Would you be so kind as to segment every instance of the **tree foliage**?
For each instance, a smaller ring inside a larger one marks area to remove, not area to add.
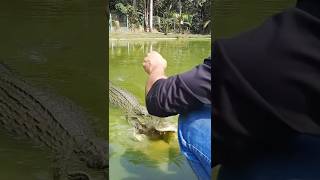
[[[153,20],[154,28],[161,32],[167,33],[171,32],[182,33],[186,32],[197,33],[210,33],[210,0],[112,0],[109,5],[110,11],[117,14],[127,15],[129,20],[130,27],[135,28],[140,26],[144,26],[146,31],[147,31],[149,24],[150,11],[151,10],[147,8],[151,1],[153,2]]]

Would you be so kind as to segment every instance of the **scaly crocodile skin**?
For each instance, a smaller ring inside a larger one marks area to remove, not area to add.
[[[99,174],[96,179],[105,180],[108,169],[107,152],[107,142],[96,138],[94,132],[91,128],[84,113],[71,102],[64,98],[55,96],[50,93],[42,91],[31,86],[19,78],[9,70],[2,64],[0,64],[0,127],[19,137],[24,137],[32,141],[34,144],[46,146],[54,153],[58,171],[55,175],[55,179],[89,179],[90,173]]]

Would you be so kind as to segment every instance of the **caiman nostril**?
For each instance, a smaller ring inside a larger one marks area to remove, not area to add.
[[[109,168],[109,164],[107,164],[109,163],[105,164],[101,167],[104,169],[108,169]]]

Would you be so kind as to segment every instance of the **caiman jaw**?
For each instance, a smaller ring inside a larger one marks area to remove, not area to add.
[[[68,176],[68,180],[91,180],[90,176],[86,173],[84,172],[71,172],[73,173],[69,173]]]
[[[163,129],[158,128],[160,122],[166,121],[167,120],[161,118],[150,115],[145,107],[141,105],[135,96],[126,90],[116,86],[109,82],[109,103],[123,110],[126,114],[126,118],[129,123],[134,129],[134,133],[143,134],[148,136],[152,138],[153,139],[157,138],[161,138],[166,135],[168,131],[167,132],[166,128],[161,128]],[[169,122],[167,126],[171,126]]]

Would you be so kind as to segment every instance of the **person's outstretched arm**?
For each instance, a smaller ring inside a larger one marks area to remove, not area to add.
[[[144,60],[143,66],[146,72],[149,76],[146,86],[146,102],[147,108],[149,113],[156,116],[164,117],[186,112],[193,109],[197,108],[203,104],[211,104],[211,60],[207,59],[204,64],[199,65],[187,72],[166,78],[165,73],[166,65],[167,65],[166,61],[159,53],[155,52],[151,52]]]
[[[149,76],[149,77],[146,84],[146,90],[145,88],[146,95],[147,95],[152,86],[157,80],[161,79],[165,79],[167,78],[165,75],[165,70],[167,66],[167,61],[158,53],[154,51],[148,53],[147,57],[144,58],[143,66],[145,71]]]

